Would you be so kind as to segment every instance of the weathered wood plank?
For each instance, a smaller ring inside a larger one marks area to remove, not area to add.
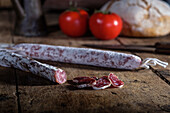
[[[122,43],[126,45],[127,44],[142,45],[153,45],[157,42],[166,42],[170,41],[170,35],[162,37],[148,38],[137,38],[127,37],[129,38],[125,37],[120,37],[118,38]]]
[[[10,9],[12,5],[10,0],[0,0],[0,8],[9,8],[10,6]]]
[[[64,34],[60,31],[57,31],[52,33],[47,37],[27,37],[15,36],[14,39],[15,44],[22,43],[38,43],[45,44],[65,46],[70,46],[79,47],[83,44],[104,44],[102,43],[107,44],[119,44],[118,42],[114,40],[108,41],[104,41],[104,42],[100,40],[98,40],[92,36],[87,36],[75,38],[69,37]]]
[[[19,80],[19,90],[21,94],[20,96],[21,108],[23,112],[62,112],[64,113],[69,112],[73,113],[82,111],[83,112],[90,112],[95,113],[100,112],[118,112],[122,111],[131,112],[154,112],[154,113],[162,111],[167,111],[161,107],[168,107],[170,97],[168,90],[170,89],[169,86],[162,81],[153,73],[149,70],[131,71],[123,71],[112,69],[84,66],[77,66],[70,64],[55,64],[60,67],[66,71],[68,75],[68,80],[74,79],[72,77],[83,76],[98,76],[98,77],[109,74],[109,72],[113,72],[121,78],[125,82],[125,86],[120,89],[112,89],[100,90],[82,89],[84,90],[77,89],[71,86],[67,83],[63,84],[64,85],[52,84],[52,83],[29,73],[18,71],[17,74],[19,77],[18,82]]]
[[[16,113],[17,111],[17,98],[15,94],[16,92],[16,87],[15,78],[14,71],[13,69],[0,67],[0,73],[1,71],[0,76],[0,112],[3,113]]]
[[[10,24],[9,19],[8,15],[9,17],[9,12],[7,11],[0,11],[0,17],[1,15],[0,22],[0,43],[11,43],[11,22]]]
[[[168,36],[158,38],[146,39],[142,39],[126,38],[119,38],[119,39],[122,43],[126,45],[130,44],[143,45],[153,45],[157,42],[170,42],[170,35]],[[163,54],[145,53],[135,53],[140,56],[141,56],[142,59],[149,58],[156,58],[166,62],[170,63],[170,55]],[[154,69],[158,71],[166,78],[170,81],[170,65],[168,65],[167,68],[163,68],[159,66],[153,67]]]
[[[78,7],[92,9],[92,10],[100,8],[103,4],[104,4],[109,0],[96,0],[98,1],[92,0],[94,1],[90,0],[85,0],[87,1],[81,0],[74,0],[73,3],[73,5],[76,1]],[[64,0],[60,1],[56,0],[49,0],[45,2],[44,8],[47,9],[51,9],[64,10],[69,8],[70,7],[69,5],[70,1],[68,0]]]
[[[119,41],[125,45],[132,44],[143,45],[141,44],[146,45],[153,45],[157,42],[170,42],[170,36],[166,36],[164,37],[149,39],[136,39],[130,38],[132,39],[123,38],[119,38]],[[156,76],[159,78],[159,81],[162,80],[166,86],[169,86],[166,88],[162,86],[161,86],[167,93],[168,95],[170,92],[169,93],[170,89],[169,85],[170,77],[170,67],[168,64],[167,68],[164,68],[159,66],[153,67],[152,65],[151,69],[155,75]],[[170,56],[168,55],[159,54],[149,53],[134,53],[139,56],[143,59],[148,58],[156,58],[166,62],[170,63]],[[157,93],[158,98],[157,99],[159,98],[160,102],[161,103],[157,103],[159,107],[163,110],[163,109],[168,112],[170,108],[169,109],[170,101],[170,96],[167,97],[166,100],[167,98],[167,103],[164,103],[163,99],[160,99],[161,96],[162,98],[162,93],[161,91]],[[153,80],[157,81],[154,79],[153,79]],[[155,102],[155,101],[156,100],[152,101]]]
[[[20,83],[19,89],[21,93],[20,98],[21,96],[21,105],[22,111],[27,112],[79,112],[83,110],[86,112],[92,112],[94,113],[102,111],[105,112],[114,112],[112,111],[118,112],[122,111],[133,112],[155,112],[166,111],[165,107],[169,104],[169,98],[167,90],[169,89],[169,86],[159,79],[153,72],[149,70],[131,71],[126,71],[96,67],[79,65],[67,64],[63,63],[47,62],[48,63],[61,68],[65,70],[68,74],[68,81],[75,77],[80,76],[99,76],[106,75],[110,72],[116,73],[125,83],[125,87],[121,89],[111,89],[95,91],[93,90],[77,90],[71,86],[67,83],[63,85],[52,85],[46,81],[42,81],[41,79],[36,77],[28,73],[26,74],[23,72],[18,72],[17,75],[19,75],[19,85]],[[81,42],[77,41],[71,46],[80,46],[79,43]],[[68,40],[64,40],[63,44],[68,44]],[[100,43],[100,41],[92,41],[96,43]],[[38,82],[38,86],[33,84],[36,84],[36,80]],[[159,92],[162,92],[160,97]],[[28,77],[22,77],[26,75]],[[25,82],[26,84],[21,85]],[[32,78],[29,78],[31,75]],[[51,42],[45,42],[50,43]]]
[[[14,69],[8,68],[0,67],[0,112],[3,113],[14,113],[18,112],[17,107],[17,98],[15,92],[16,94],[16,85],[15,78]],[[9,16],[8,11],[0,11],[0,39],[0,43],[12,43],[11,40],[11,25],[9,21]]]
[[[123,112],[154,112],[152,113],[161,112],[166,112],[169,110],[170,98],[169,93],[170,87],[150,70],[146,70],[130,71],[111,69],[89,66],[53,62],[41,61],[59,67],[65,70],[68,76],[68,81],[78,76],[99,76],[107,75],[111,72],[115,73],[119,78],[125,82],[125,86],[120,89],[115,89],[97,90],[85,89],[81,90],[73,87],[66,83],[62,85],[54,84],[49,81],[26,72],[17,71],[20,97],[21,107],[21,111],[25,113],[30,112],[38,112],[42,113],[51,112],[65,113],[69,112],[73,113],[84,112],[98,113]],[[106,41],[97,40],[92,35],[79,38],[72,38],[68,37],[58,30],[54,31],[56,32],[50,33],[48,37],[33,37],[29,38],[16,36],[14,38],[14,43],[21,43],[25,42],[30,43],[38,43],[55,45],[59,45],[79,47],[83,44],[119,44],[116,40]],[[127,38],[124,39],[128,41],[126,42],[131,42],[131,39]],[[147,41],[149,45],[152,44]]]

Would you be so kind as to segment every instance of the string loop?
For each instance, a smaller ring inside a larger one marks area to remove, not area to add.
[[[149,69],[149,66],[154,66],[159,65],[165,68],[167,67],[168,63],[169,62],[164,62],[158,59],[154,58],[147,58],[145,59],[144,59],[140,67],[143,68]]]

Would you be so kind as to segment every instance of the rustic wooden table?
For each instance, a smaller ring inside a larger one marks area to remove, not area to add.
[[[119,89],[113,88],[102,90],[98,90],[76,89],[72,87],[67,83],[60,85],[52,83],[47,80],[32,74],[15,69],[9,68],[0,67],[0,113],[41,113],[79,113],[77,112],[86,113],[88,112],[93,113],[99,113],[122,112],[130,112],[128,113],[137,112],[154,112],[152,113],[161,112],[170,112],[170,87],[167,83],[162,80],[160,76],[162,76],[169,80],[170,80],[170,65],[165,69],[158,66],[152,68],[154,69],[142,70],[128,71],[104,68],[89,66],[70,64],[55,62],[45,62],[61,68],[66,71],[68,76],[68,80],[74,79],[72,77],[83,76],[98,76],[107,75],[111,72],[115,73],[125,84],[123,88]],[[46,17],[48,21],[49,29],[52,32],[46,37],[29,37],[13,36],[11,32],[13,28],[14,22],[14,12],[10,11],[0,11],[0,43],[14,43],[14,44],[26,42],[33,43],[41,43],[45,44],[58,45],[78,47],[82,47],[82,44],[141,44],[145,45],[149,44],[153,44],[160,41],[170,42],[170,36],[163,37],[157,38],[135,38],[119,37],[115,40],[106,41],[96,40],[92,35],[87,35],[83,37],[77,38],[72,38],[68,37],[61,32],[57,26],[57,14],[47,14]],[[142,58],[153,57],[170,63],[170,56],[150,53],[142,53],[132,52]]]

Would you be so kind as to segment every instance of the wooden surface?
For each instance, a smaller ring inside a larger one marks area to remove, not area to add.
[[[11,1],[9,0],[0,0],[0,8],[8,8],[12,6]]]
[[[86,8],[91,9],[98,9],[104,4],[110,0],[72,0],[74,6],[74,3],[76,3],[78,7]],[[43,7],[46,9],[51,9],[64,10],[69,8],[69,6],[70,0],[61,0],[63,1],[59,0],[46,0],[46,1]]]
[[[72,64],[61,63],[57,62],[53,62],[41,61],[61,68],[65,70],[68,76],[68,81],[78,76],[99,76],[107,75],[111,72],[115,73],[125,83],[124,87],[120,89],[112,88],[107,89],[103,90],[77,89],[72,87],[67,83],[61,85],[55,84],[45,79],[29,73],[14,69],[8,68],[0,67],[0,113],[67,113],[111,113],[124,112],[129,113],[136,112],[145,113],[143,112],[152,113],[163,113],[170,112],[170,86],[165,82],[161,79],[160,75],[164,77],[168,80],[170,80],[170,65],[165,69],[159,66],[153,68],[148,70],[139,70],[129,71],[97,67]],[[83,44],[141,44],[145,45],[149,44],[153,44],[160,41],[170,41],[170,36],[163,37],[157,38],[134,38],[120,37],[115,40],[106,41],[96,40],[89,32],[86,36],[78,38],[72,38],[68,37],[61,32],[57,26],[58,22],[57,21],[58,17],[57,14],[47,14],[46,17],[48,21],[48,25],[51,32],[47,37],[29,37],[13,36],[11,32],[13,25],[13,17],[14,13],[10,11],[0,11],[0,43],[12,43],[16,44],[26,42],[33,43],[37,43],[68,46],[79,47]],[[170,56],[150,53],[140,53],[132,52],[142,58],[153,57],[170,63]],[[124,52],[127,53],[132,53],[130,52]]]

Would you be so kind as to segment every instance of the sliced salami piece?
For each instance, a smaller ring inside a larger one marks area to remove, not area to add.
[[[96,84],[91,87],[96,90],[103,89],[107,88],[111,86],[111,82],[110,81],[108,78],[108,76],[104,76],[100,78],[96,81]]]
[[[100,79],[99,78],[94,76],[95,77],[90,77],[93,78],[96,80]]]
[[[9,51],[7,50],[0,50],[0,66],[9,67],[17,68],[18,69],[35,74],[50,80],[54,82],[56,82],[60,84],[65,83],[67,79],[66,73],[63,70],[50,65],[38,62],[38,61],[31,59],[27,57],[23,57],[23,56]]]
[[[140,57],[130,54],[121,53],[117,52],[100,50],[94,49],[82,48],[78,48],[61,46],[57,46],[38,44],[30,44],[22,43],[24,44],[19,44],[14,46],[13,49],[22,51],[18,52],[20,54],[37,59],[46,60],[57,61],[61,62],[70,63],[80,64],[97,66],[104,67],[112,68],[125,69],[130,69],[130,70],[134,69],[139,68],[142,62]]]
[[[110,73],[108,77],[111,82],[112,86],[118,88],[119,88],[123,87],[124,83],[123,81],[119,80],[117,76],[115,74],[111,73]]]
[[[91,87],[91,86],[96,84],[96,80],[94,78],[90,77],[77,77],[73,79],[73,83],[75,83],[75,86],[79,88]]]

